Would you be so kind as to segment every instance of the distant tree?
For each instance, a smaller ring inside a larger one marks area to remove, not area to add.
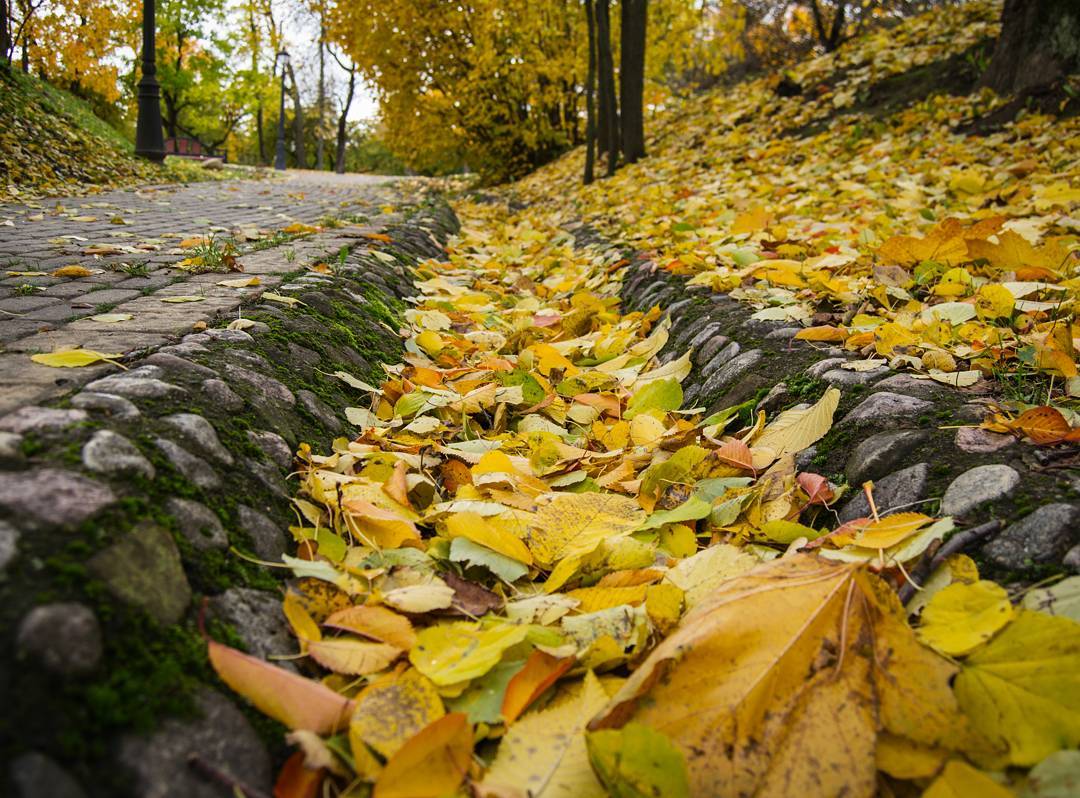
[[[0,0],[0,64],[6,64],[10,62],[10,57],[12,48],[11,35],[12,37],[11,26],[12,21],[10,9],[9,0]]]
[[[845,39],[847,6],[846,0],[809,0],[814,23],[814,28],[820,45],[827,53],[836,50]],[[827,15],[830,8],[832,12],[831,20]]]
[[[340,174],[346,171],[346,151],[348,139],[347,124],[348,115],[355,95],[357,67],[349,61],[348,66],[327,44],[326,48],[342,70],[348,72],[348,79],[346,95],[342,102],[337,122],[335,159],[334,168],[335,172]]]
[[[619,137],[618,106],[615,87],[614,64],[611,42],[610,6],[608,0],[596,0],[597,65],[599,82],[598,125],[599,152],[607,154],[607,174],[612,175],[616,171],[619,153]]]
[[[647,0],[622,0],[621,7],[620,46],[620,66],[621,144],[626,163],[634,163],[645,155],[643,98],[644,91],[646,41],[648,10]]]
[[[988,68],[982,78],[983,84],[1002,94],[1016,93],[1053,83],[1069,73],[1080,69],[1080,4],[1075,0],[1005,0],[1002,13],[1002,28]]]
[[[587,42],[588,54],[587,58],[586,97],[586,150],[583,181],[586,185],[591,184],[594,180],[596,141],[596,113],[595,102],[597,59],[597,51],[594,0],[585,0],[585,11],[587,23]]]

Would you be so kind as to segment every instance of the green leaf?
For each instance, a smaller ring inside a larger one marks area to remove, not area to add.
[[[686,762],[683,753],[666,736],[643,724],[632,722],[620,729],[589,732],[586,738],[590,761],[600,780],[613,798],[686,798],[690,795]]]
[[[662,379],[649,382],[634,393],[629,402],[624,417],[629,420],[641,413],[655,410],[666,411],[678,410],[683,402],[683,391],[679,382],[673,379]]]
[[[502,722],[501,709],[504,696],[510,680],[521,670],[525,663],[523,658],[498,663],[483,677],[474,681],[461,695],[444,701],[449,712],[466,712],[470,723],[498,724]]]
[[[522,563],[464,537],[457,537],[451,542],[449,559],[454,562],[461,562],[484,567],[506,582],[511,583],[525,575],[528,571],[528,567]]]
[[[645,530],[657,528],[665,524],[699,520],[708,516],[712,510],[711,503],[702,499],[695,495],[682,504],[672,509],[654,512],[639,529]]]
[[[760,532],[769,539],[786,546],[802,536],[812,540],[818,538],[822,533],[810,527],[795,522],[778,519],[766,523],[761,528]]]

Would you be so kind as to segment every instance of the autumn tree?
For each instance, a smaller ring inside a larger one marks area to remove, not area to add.
[[[621,141],[624,157],[627,163],[634,163],[645,155],[643,98],[644,89],[647,21],[647,0],[621,0],[620,97],[622,109],[621,120]]]
[[[989,67],[983,77],[983,84],[1002,94],[1021,92],[1053,83],[1069,73],[1080,69],[1080,7],[1075,0],[1005,0],[1002,13],[1002,29],[994,50]]]

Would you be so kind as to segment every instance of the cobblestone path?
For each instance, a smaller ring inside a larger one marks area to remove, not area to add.
[[[294,270],[315,248],[341,244],[337,238],[357,236],[355,227],[260,251],[249,245],[240,260],[245,274],[260,277],[259,287],[238,289],[218,285],[223,279],[240,275],[215,273],[191,274],[174,267],[191,252],[179,246],[183,240],[211,235],[226,238],[279,231],[296,222],[312,225],[327,217],[348,218],[380,225],[390,220],[390,207],[402,199],[402,183],[382,177],[291,171],[284,178],[161,186],[112,191],[89,197],[45,200],[25,205],[0,205],[0,413],[54,396],[99,375],[96,369],[59,370],[33,364],[26,355],[77,346],[122,355],[160,345],[199,322],[231,310],[281,281],[279,275]],[[66,266],[83,266],[95,272],[89,276],[57,277],[51,273]],[[130,321],[101,323],[87,317],[104,313],[133,315]],[[200,300],[179,303],[162,301],[176,296],[199,296]]]

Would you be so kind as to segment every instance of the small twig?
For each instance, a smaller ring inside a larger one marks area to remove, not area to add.
[[[992,520],[981,525],[956,533],[949,540],[938,547],[935,553],[931,556],[929,548],[911,574],[913,580],[920,585],[949,557],[999,530],[1003,524],[998,520]],[[916,593],[916,588],[910,580],[902,586],[899,592],[899,599],[906,605]]]
[[[188,760],[189,767],[205,779],[227,788],[235,795],[241,795],[245,798],[271,798],[267,794],[247,785],[213,765],[199,755],[194,753],[189,755]]]

